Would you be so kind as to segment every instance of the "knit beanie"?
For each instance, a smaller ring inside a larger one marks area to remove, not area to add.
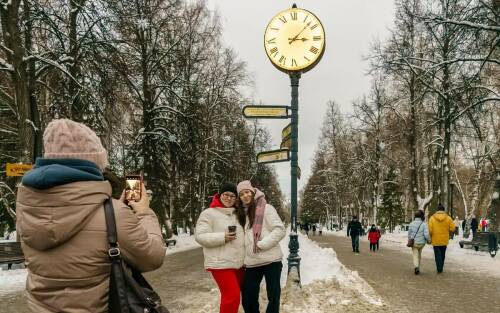
[[[240,182],[237,186],[237,191],[239,195],[243,190],[249,190],[253,192],[255,195],[255,188],[254,188],[249,180],[248,180]]]
[[[95,163],[102,171],[107,165],[107,152],[102,145],[101,141],[94,131],[83,124],[67,119],[56,119],[49,123],[43,135],[44,153],[44,158],[53,159],[64,159],[69,158],[86,160]]]
[[[237,190],[235,185],[231,183],[225,182],[227,183],[222,184],[219,190],[219,194],[221,194],[221,195],[225,192],[230,192],[236,195],[237,195]]]

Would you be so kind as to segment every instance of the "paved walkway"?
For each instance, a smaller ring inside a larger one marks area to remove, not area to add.
[[[166,256],[163,266],[159,269],[145,275],[148,280],[155,289],[160,295],[163,301],[172,313],[211,313],[216,312],[219,294],[213,281],[209,275],[203,268],[203,256],[201,248],[186,251]],[[0,300],[0,313],[31,313],[26,306],[26,299],[22,292],[2,296]]]
[[[369,251],[369,243],[365,240],[361,240],[360,255],[353,255],[350,238],[333,235],[309,237],[324,247],[333,247],[340,261],[350,269],[358,272],[380,295],[385,301],[400,312],[434,312],[476,312],[487,313],[500,312],[500,297],[498,291],[500,287],[500,280],[495,277],[487,277],[474,272],[464,272],[464,265],[449,262],[445,263],[444,273],[437,275],[434,260],[429,257],[423,257],[422,273],[416,277],[413,272],[412,256],[409,248],[388,246],[382,246],[379,251],[374,253]],[[427,245],[426,249],[431,249]]]

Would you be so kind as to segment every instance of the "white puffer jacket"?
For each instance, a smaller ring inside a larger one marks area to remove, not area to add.
[[[255,267],[268,264],[282,260],[283,256],[279,243],[285,235],[285,227],[275,208],[271,205],[267,203],[265,210],[261,237],[256,246],[261,250],[255,254],[253,250],[254,243],[252,230],[249,226],[248,217],[247,220],[245,230],[245,258],[244,263],[246,267]]]
[[[195,240],[203,247],[204,257],[204,265],[206,269],[238,269],[243,266],[244,256],[244,231],[242,226],[238,223],[236,215],[234,213],[235,208],[208,208],[201,213],[196,225]],[[236,239],[227,243],[225,241],[225,234],[228,230],[228,226],[236,226]]]

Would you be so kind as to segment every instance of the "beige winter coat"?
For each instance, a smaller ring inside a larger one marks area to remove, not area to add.
[[[17,226],[26,260],[28,274],[26,286],[28,297],[28,306],[32,312],[42,313],[55,312],[78,313],[94,313],[107,312],[107,304],[110,266],[103,203],[111,194],[111,185],[106,181],[88,181],[67,184],[44,190],[39,190],[21,186],[18,191],[17,206]],[[117,200],[113,200],[119,245],[123,257],[130,265],[143,272],[150,271],[160,267],[166,254],[157,218],[152,210],[137,215],[127,206]]]
[[[261,238],[257,243],[257,247],[261,250],[256,253],[253,250],[254,244],[252,228],[249,228],[249,224],[248,217],[245,229],[245,258],[244,263],[246,267],[255,267],[265,265],[282,260],[283,254],[279,243],[285,235],[285,227],[275,208],[271,205],[267,203],[265,210]]]
[[[196,225],[195,240],[203,247],[204,257],[204,265],[206,269],[238,269],[243,266],[244,256],[244,231],[242,226],[238,223],[236,215],[234,213],[235,208],[208,208],[201,213]],[[225,243],[225,233],[228,229],[228,226],[236,226],[236,240]]]

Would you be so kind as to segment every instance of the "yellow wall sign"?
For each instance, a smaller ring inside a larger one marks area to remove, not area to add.
[[[25,173],[29,171],[33,168],[32,164],[12,163],[7,163],[6,166],[6,175],[10,177],[17,176],[24,176]]]
[[[260,163],[270,163],[281,162],[285,162],[290,160],[290,156],[289,151],[288,149],[281,149],[279,150],[267,151],[259,153],[257,156],[257,162]]]
[[[243,108],[243,113],[244,117],[249,118],[272,118],[285,119],[290,117],[289,112],[289,106],[256,106],[250,105]]]

